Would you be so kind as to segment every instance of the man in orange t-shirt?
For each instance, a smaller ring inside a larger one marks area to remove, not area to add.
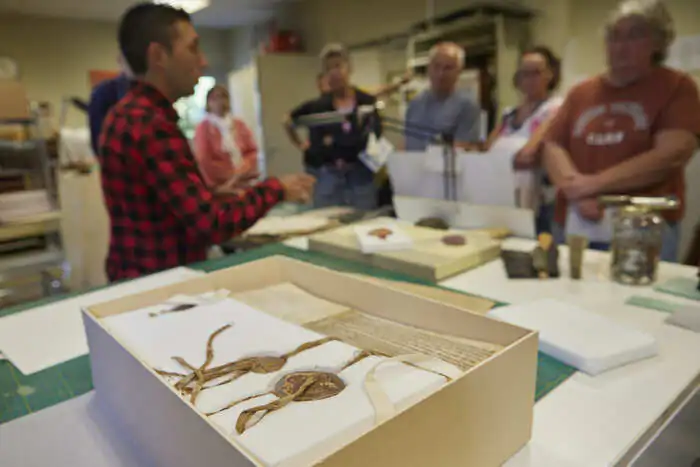
[[[554,221],[561,227],[574,215],[584,223],[598,223],[604,216],[596,197],[603,194],[622,194],[655,196],[676,195],[682,203],[680,209],[664,214],[667,221],[661,256],[666,261],[677,261],[680,228],[679,223],[683,216],[685,192],[684,168],[697,148],[700,131],[700,100],[697,87],[689,75],[661,66],[674,36],[670,15],[661,2],[622,2],[607,29],[606,42],[608,71],[577,86],[571,90],[545,137],[544,158],[550,177],[559,190]],[[609,243],[608,239],[590,242],[594,248],[607,249]],[[563,232],[560,228],[558,241],[562,240]]]

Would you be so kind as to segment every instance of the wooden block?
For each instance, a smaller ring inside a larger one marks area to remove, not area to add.
[[[394,220],[399,227],[413,239],[413,248],[408,250],[380,252],[372,254],[363,254],[360,249],[353,226],[348,226],[311,236],[309,240],[309,249],[345,259],[361,262],[374,266],[406,274],[432,282],[436,282],[492,261],[500,255],[500,243],[484,233],[454,230],[444,231],[420,227]],[[444,235],[464,235],[467,241],[465,245],[447,245],[442,242]],[[367,223],[379,222],[383,225],[393,220],[388,219],[371,220]]]

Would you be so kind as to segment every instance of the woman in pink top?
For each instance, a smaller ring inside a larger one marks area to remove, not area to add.
[[[224,185],[235,176],[239,176],[243,174],[252,176],[257,170],[257,157],[258,149],[252,133],[243,121],[233,117],[230,112],[230,101],[229,92],[222,85],[216,85],[207,94],[206,116],[196,129],[195,136],[195,155],[201,173],[206,184],[211,188],[215,189]]]

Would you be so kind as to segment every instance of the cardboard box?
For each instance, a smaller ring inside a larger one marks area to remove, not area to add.
[[[337,257],[366,264],[384,269],[406,274],[432,282],[436,282],[482,265],[499,257],[500,253],[500,242],[493,238],[490,231],[469,231],[451,230],[447,231],[415,226],[409,223],[387,218],[381,218],[347,226],[313,235],[309,237],[309,249]],[[355,231],[358,226],[381,226],[394,225],[413,240],[412,248],[396,251],[379,251],[369,254],[363,253]],[[443,237],[456,234],[466,237],[466,244],[458,246],[447,245],[442,242]]]
[[[137,448],[146,453],[156,464],[171,467],[189,467],[202,464],[243,467],[260,465],[235,440],[219,430],[126,348],[100,323],[102,318],[161,303],[176,294],[197,294],[223,288],[235,293],[290,282],[317,296],[373,315],[436,332],[500,344],[503,349],[420,402],[386,421],[317,464],[332,467],[361,466],[469,466],[486,467],[500,465],[526,444],[530,438],[534,403],[538,339],[536,333],[487,318],[447,304],[383,286],[378,283],[283,257],[269,258],[212,273],[201,278],[84,309],[84,319],[90,350],[93,378],[99,402],[125,433],[130,433]]]
[[[26,90],[23,84],[19,81],[7,80],[0,80],[0,106],[0,120],[28,120],[31,116]]]

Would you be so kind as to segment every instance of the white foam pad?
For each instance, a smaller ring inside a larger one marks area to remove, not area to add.
[[[652,335],[626,327],[599,315],[558,300],[545,299],[522,305],[502,307],[491,310],[488,315],[511,324],[533,330],[539,331],[539,346],[541,351],[588,374],[595,375],[620,366],[656,355],[658,351],[655,339]]]
[[[207,339],[212,332],[228,323],[234,325],[219,335],[214,342],[214,358],[211,367],[246,357],[284,354],[304,343],[316,340],[324,336],[273,317],[232,299],[225,299],[218,302],[204,305],[179,313],[165,314],[153,319],[149,314],[161,310],[163,306],[151,307],[106,318],[102,322],[127,348],[151,367],[176,372],[185,372],[171,357],[180,356],[192,365],[199,366],[204,362]],[[381,358],[372,357],[361,361],[339,374],[347,386],[338,396],[319,401],[293,403],[269,415],[239,436],[235,431],[236,420],[243,410],[270,402],[276,397],[268,395],[242,403],[229,410],[213,416],[209,419],[242,445],[266,466],[311,465],[374,427],[375,413],[363,387],[364,377]],[[215,411],[233,401],[252,395],[270,391],[284,374],[301,370],[315,370],[335,372],[354,356],[358,349],[340,342],[330,342],[292,357],[280,372],[269,374],[249,374],[230,384],[203,391],[197,401],[197,408],[204,413]],[[389,362],[376,369],[376,380],[399,411],[407,408],[446,383],[444,377],[399,363]]]

